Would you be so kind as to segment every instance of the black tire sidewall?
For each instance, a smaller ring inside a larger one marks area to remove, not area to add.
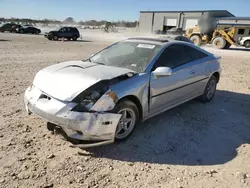
[[[250,48],[250,41],[245,41],[244,45],[246,48]]]
[[[139,121],[139,111],[136,105],[136,104],[129,100],[121,100],[123,101],[119,101],[116,105],[112,111],[114,113],[118,113],[121,109],[125,108],[129,108],[134,111],[134,112],[136,116],[135,124],[131,132],[126,137],[121,139],[115,138],[116,141],[121,141],[125,140],[131,136],[134,131],[136,126]]]
[[[53,41],[54,39],[55,41],[58,40],[58,36],[56,35],[54,35],[53,37]],[[56,39],[55,40],[55,38],[56,38]]]
[[[215,76],[211,76],[211,77],[207,83],[207,84],[204,91],[203,95],[200,97],[201,101],[205,103],[211,101],[213,98],[216,92],[216,89],[215,91],[212,97],[210,98],[207,97],[207,91],[209,84],[211,81],[215,81],[216,83],[216,87],[217,89],[217,80]]]

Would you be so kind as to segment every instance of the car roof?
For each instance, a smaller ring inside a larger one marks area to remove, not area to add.
[[[185,37],[181,35],[167,35],[165,36],[156,38],[152,37],[139,37],[129,38],[125,40],[127,41],[142,42],[147,43],[159,45],[163,46],[168,43],[171,42],[181,42],[180,40],[176,40],[176,37]]]
[[[213,55],[213,54],[193,44],[189,42],[179,41],[181,40],[175,40],[174,38],[179,36],[184,37],[186,36],[177,35],[171,36],[167,36],[166,34],[166,36],[158,38],[142,37],[129,38],[124,41],[139,42],[141,42],[151,44],[159,45],[164,46],[168,44],[181,44],[189,46],[194,48],[207,54],[208,55]]]

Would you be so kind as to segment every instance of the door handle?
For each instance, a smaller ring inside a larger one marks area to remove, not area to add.
[[[195,70],[191,70],[190,73],[191,74],[195,74]]]

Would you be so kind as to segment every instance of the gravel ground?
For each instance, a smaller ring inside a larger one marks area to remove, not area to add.
[[[87,150],[69,147],[70,143],[62,139],[60,135],[53,135],[46,129],[46,122],[35,116],[28,116],[25,111],[23,103],[23,92],[31,83],[36,72],[42,68],[61,61],[83,59],[111,43],[98,40],[73,42],[49,41],[42,36],[7,34],[0,34],[0,142],[0,187],[26,187],[125,187],[204,188],[250,188],[250,182],[250,50],[234,48],[227,50],[218,50],[211,48],[205,48],[209,51],[221,56],[223,72],[215,98],[209,104],[202,104],[197,101],[192,101],[171,110],[138,125],[132,137],[124,142]]]

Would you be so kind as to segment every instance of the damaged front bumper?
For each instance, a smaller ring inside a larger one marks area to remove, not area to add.
[[[78,104],[58,100],[45,94],[40,90],[34,87],[29,87],[25,92],[24,99],[26,110],[30,114],[34,113],[47,121],[57,125],[62,128],[68,137],[75,139],[87,141],[95,141],[97,143],[76,145],[78,147],[84,148],[85,147],[90,147],[102,145],[114,142],[116,129],[117,126],[121,117],[120,114],[107,113],[97,112],[89,113],[91,112],[80,112],[70,111]]]

